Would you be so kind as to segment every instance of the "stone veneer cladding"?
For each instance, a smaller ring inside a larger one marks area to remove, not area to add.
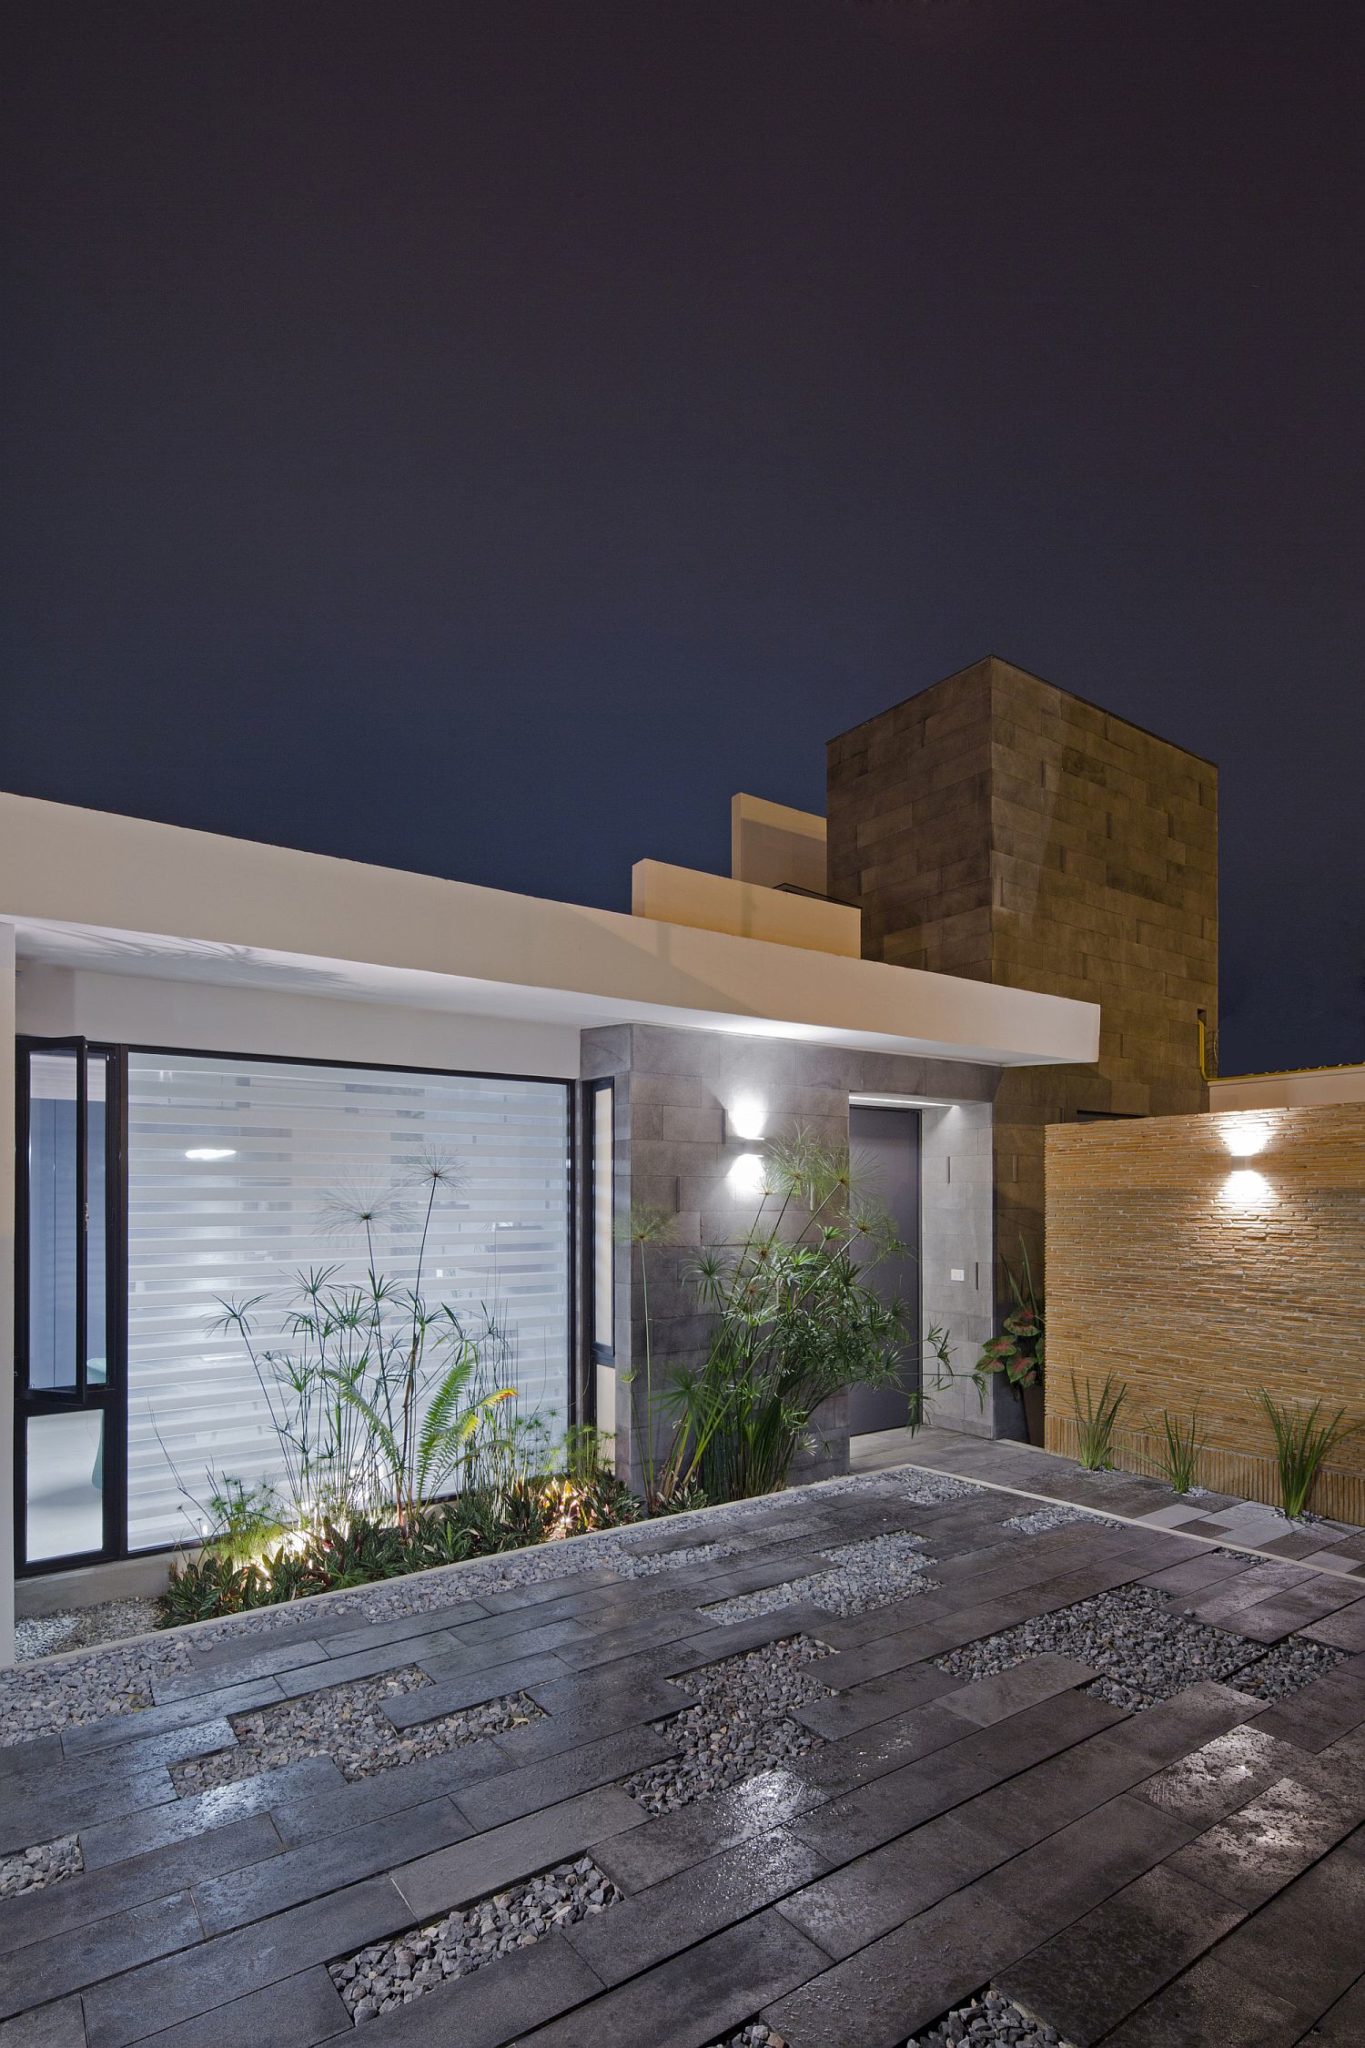
[[[1278,1499],[1268,1423],[1251,1398],[1263,1386],[1278,1402],[1324,1401],[1324,1412],[1365,1422],[1365,1103],[1055,1127],[1047,1133],[1048,1350],[1053,1383],[1098,1383],[1111,1371],[1129,1385],[1119,1438],[1131,1454],[1154,1448],[1163,1406],[1187,1417],[1196,1402],[1210,1448],[1201,1477],[1208,1486],[1273,1502]],[[1365,1523],[1365,1432],[1340,1444],[1313,1500],[1317,1512]],[[1074,1452],[1069,1400],[1049,1404],[1048,1447]],[[1265,1141],[1253,1156],[1235,1156],[1227,1141],[1250,1129]]]
[[[626,1024],[583,1032],[581,1077],[615,1079],[615,1186],[618,1223],[624,1227],[632,1203],[674,1214],[673,1244],[650,1248],[649,1281],[656,1373],[702,1362],[713,1320],[698,1310],[691,1271],[699,1245],[730,1242],[745,1220],[727,1176],[738,1154],[762,1148],[725,1135],[724,1111],[740,1095],[758,1096],[767,1107],[767,1136],[790,1134],[797,1125],[832,1144],[847,1144],[850,1095],[882,1093],[948,1099],[955,1107],[923,1111],[921,1128],[922,1202],[921,1280],[923,1325],[942,1324],[950,1331],[957,1370],[968,1373],[992,1327],[991,1105],[999,1070],[981,1065],[860,1052],[773,1038]],[[640,1369],[644,1351],[638,1257],[618,1252],[616,1267],[617,1370]],[[969,1381],[945,1393],[934,1405],[937,1420],[978,1434],[1010,1434],[1016,1409],[1001,1389],[983,1411]],[[822,1417],[829,1453],[804,1473],[809,1478],[845,1467],[847,1426],[837,1406]],[[625,1390],[617,1380],[617,1464],[626,1468]]]
[[[996,1228],[1001,1251],[1016,1256],[1021,1235],[1036,1249],[1043,1236],[1045,1126],[1086,1112],[1130,1116],[1197,1113],[1208,1101],[1198,1062],[1198,1012],[1217,1029],[1217,771],[1211,764],[992,656],[833,739],[828,754],[829,893],[863,907],[864,954],[875,959],[1098,1002],[1103,1016],[1097,1066],[1020,1068],[1004,1072],[995,1102]]]

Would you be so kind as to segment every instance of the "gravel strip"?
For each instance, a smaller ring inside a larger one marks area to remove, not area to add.
[[[829,1693],[810,1667],[831,1652],[808,1636],[796,1636],[688,1673],[684,1682],[700,1696],[697,1705],[654,1727],[682,1741],[682,1753],[627,1778],[623,1788],[652,1815],[674,1811],[699,1798],[768,1770],[815,1747],[819,1738],[789,1717],[792,1708]]]
[[[1261,1699],[1274,1700],[1287,1696],[1333,1671],[1348,1655],[1344,1650],[1300,1636],[1292,1636],[1264,1650],[1256,1660],[1234,1674],[1229,1682],[1239,1690]]]
[[[0,1859],[0,1900],[12,1898],[47,1887],[63,1879],[80,1874],[84,1867],[77,1836],[68,1835]]]
[[[387,1942],[371,1945],[328,1967],[333,1982],[356,2025],[400,2008],[451,1979],[464,1976],[504,1956],[530,1946],[556,1930],[604,1912],[624,1896],[586,1856],[493,1895]]]
[[[786,2048],[785,2039],[761,2022],[753,2022],[720,2041],[708,2044],[708,2048]]]
[[[949,1675],[972,1680],[1008,1669],[1027,1658],[1052,1652],[1080,1659],[1102,1674],[1088,1689],[1126,1709],[1139,1710],[1202,1680],[1236,1681],[1233,1676],[1265,1653],[1246,1639],[1183,1616],[1170,1596],[1153,1588],[1127,1587],[1099,1595],[968,1645],[934,1661]]]
[[[903,2048],[946,2048],[946,2044],[970,2044],[970,2048],[1029,2048],[1029,2044],[1067,2047],[1057,2030],[1030,2017],[1000,1993],[988,1991],[978,1995],[908,2041]]]
[[[1076,1522],[1089,1522],[1108,1527],[1123,1526],[1110,1518],[1096,1512],[1066,1505],[1057,1505],[1020,1513],[1004,1521],[1001,1527],[1025,1536],[1033,1536]]]
[[[187,1796],[311,1756],[329,1755],[346,1779],[354,1781],[418,1759],[437,1755],[541,1717],[541,1710],[523,1694],[511,1695],[399,1731],[381,1710],[384,1700],[413,1692],[433,1681],[415,1667],[407,1667],[372,1678],[344,1683],[261,1710],[229,1717],[238,1746],[172,1765],[171,1774],[178,1795]]]
[[[17,1666],[0,1674],[0,1748],[70,1727],[152,1706],[152,1679],[190,1671],[191,1659],[186,1643],[168,1637],[153,1642],[92,1651],[87,1655]]]
[[[15,1627],[17,1661],[32,1661],[52,1654],[116,1642],[157,1631],[156,1604],[150,1599],[127,1598],[100,1603],[89,1607],[60,1610],[41,1616],[17,1619]]]
[[[847,1545],[824,1548],[823,1553],[832,1561],[830,1569],[719,1602],[703,1609],[716,1622],[727,1624],[781,1611],[784,1607],[808,1603],[840,1617],[861,1614],[923,1592],[938,1582],[928,1577],[923,1538],[903,1531]]]
[[[937,1473],[926,1470],[915,1470],[896,1474],[897,1490],[906,1498],[919,1505],[937,1505],[959,1500],[983,1493],[986,1489],[979,1485],[944,1473]]]

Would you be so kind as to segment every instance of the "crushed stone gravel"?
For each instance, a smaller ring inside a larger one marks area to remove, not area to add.
[[[77,1836],[69,1835],[24,1850],[0,1859],[0,1899],[10,1899],[44,1888],[63,1879],[80,1874],[84,1866]]]
[[[1239,1684],[1241,1674],[1266,1656],[1264,1646],[1182,1615],[1172,1597],[1153,1588],[1124,1587],[1083,1601],[960,1648],[935,1661],[947,1674],[970,1680],[1000,1672],[1030,1657],[1053,1652],[1081,1660],[1100,1674],[1087,1689],[1127,1710],[1140,1711],[1203,1679]],[[1295,1689],[1288,1676],[1284,1690]]]
[[[1292,1636],[1267,1648],[1252,1662],[1233,1674],[1229,1682],[1239,1690],[1261,1699],[1273,1700],[1285,1697],[1333,1671],[1347,1656],[1347,1651],[1301,1636]]]
[[[810,1751],[821,1739],[790,1717],[793,1708],[830,1692],[818,1679],[818,1662],[831,1652],[810,1636],[794,1636],[688,1673],[685,1682],[698,1696],[698,1704],[654,1726],[682,1743],[680,1753],[627,1778],[623,1787],[651,1815],[665,1814]]]
[[[522,1693],[458,1711],[401,1731],[382,1712],[383,1701],[432,1683],[417,1667],[406,1667],[372,1678],[347,1682],[259,1710],[228,1717],[238,1746],[174,1764],[170,1773],[178,1795],[188,1796],[311,1756],[329,1755],[346,1779],[354,1781],[421,1758],[437,1755],[541,1717],[541,1710]]]
[[[846,1545],[827,1547],[822,1551],[831,1561],[831,1568],[710,1605],[704,1612],[723,1625],[774,1613],[794,1604],[811,1604],[838,1617],[864,1613],[920,1593],[937,1583],[928,1577],[922,1537],[905,1532],[897,1532]]]
[[[952,2011],[904,2044],[904,2048],[959,2048],[959,2044],[968,2044],[968,2048],[1044,2048],[1070,2048],[1056,2029],[1030,2017],[1001,1993],[986,1990]]]
[[[98,1649],[83,1654],[15,1666],[0,1674],[0,1748],[75,1726],[152,1706],[152,1680],[187,1673],[191,1668],[190,1652],[184,1642],[170,1636],[155,1641]]]
[[[938,1473],[926,1470],[913,1470],[896,1473],[897,1490],[905,1497],[919,1505],[937,1505],[959,1500],[987,1491],[982,1486],[945,1473]]]
[[[155,1632],[158,1624],[153,1600],[128,1598],[104,1602],[86,1607],[58,1610],[40,1616],[19,1618],[15,1623],[16,1655],[18,1662],[28,1662],[57,1653],[101,1645]]]
[[[1108,1517],[1097,1512],[1066,1505],[1057,1505],[1023,1512],[1007,1519],[1001,1524],[1003,1528],[1025,1536],[1035,1536],[1072,1523],[1081,1522],[1097,1523],[1109,1527],[1121,1526]]]
[[[538,1942],[556,1930],[604,1912],[624,1896],[587,1856],[550,1870],[386,1942],[370,1945],[329,1966],[331,1978],[356,2026],[398,2009],[445,1983]]]

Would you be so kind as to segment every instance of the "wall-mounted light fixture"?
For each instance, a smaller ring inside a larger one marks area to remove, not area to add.
[[[752,1143],[762,1138],[767,1127],[768,1117],[767,1105],[758,1095],[750,1092],[738,1095],[724,1107],[723,1114],[725,1139]]]
[[[761,1155],[756,1152],[746,1152],[739,1155],[730,1166],[727,1176],[728,1185],[737,1197],[748,1198],[757,1198],[765,1192],[767,1176],[765,1163]]]
[[[1222,1138],[1228,1152],[1234,1157],[1247,1158],[1260,1154],[1268,1145],[1271,1133],[1269,1127],[1263,1120],[1253,1117],[1237,1117],[1220,1125]]]
[[[1220,1199],[1224,1205],[1243,1210],[1258,1210],[1271,1206],[1275,1199],[1273,1188],[1264,1175],[1253,1169],[1238,1169],[1228,1175],[1220,1192]]]
[[[219,1161],[237,1156],[235,1148],[206,1148],[187,1149],[184,1156],[188,1161]]]

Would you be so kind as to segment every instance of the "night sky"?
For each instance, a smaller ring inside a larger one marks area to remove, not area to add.
[[[22,792],[619,908],[640,855],[725,870],[732,789],[822,809],[827,737],[991,651],[1218,760],[1222,771],[1224,1072],[1365,1058],[1365,121],[1365,8],[1354,0],[880,0],[46,0],[10,8],[5,84],[8,333],[2,419],[7,483],[0,784]]]

